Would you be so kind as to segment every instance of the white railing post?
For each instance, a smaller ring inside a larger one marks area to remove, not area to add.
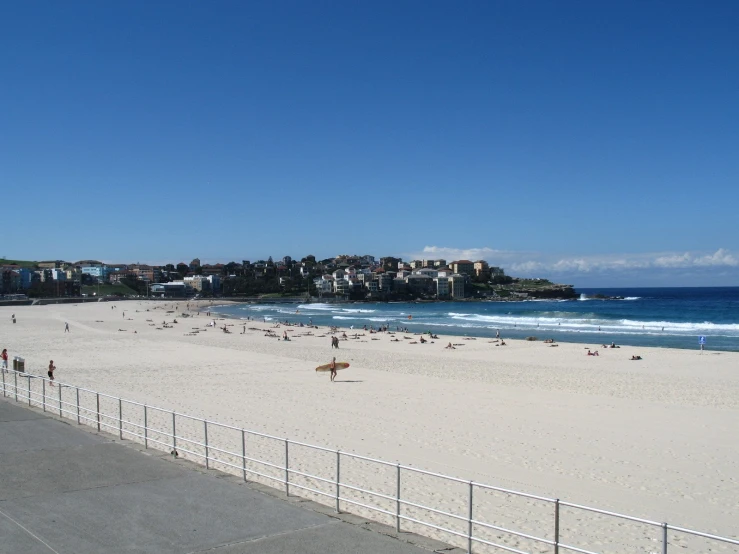
[[[145,448],[149,449],[148,448],[148,418],[147,407],[148,406],[144,405],[144,432]]]
[[[473,517],[473,483],[471,480],[469,483],[468,514],[468,543],[467,550],[468,554],[472,554],[472,531],[473,527],[472,523]]]
[[[663,523],[662,526],[662,554],[667,554],[668,546],[668,527],[667,523]]]
[[[100,398],[99,393],[96,393],[96,404],[97,424],[97,428],[99,432],[101,429],[101,423],[100,402]]]
[[[122,409],[122,400],[123,399],[119,398],[119,429],[119,436],[120,440],[123,440],[123,430]]]
[[[59,412],[59,417],[63,417],[62,396],[62,388],[61,383],[57,385],[58,390],[58,394]]]
[[[336,505],[335,507],[336,513],[340,513],[340,452],[338,449],[336,452]]]
[[[3,368],[4,369],[0,370],[0,373],[2,373],[2,381],[3,395],[5,398],[6,394],[6,390],[5,377],[6,370]]]
[[[204,433],[205,455],[205,465],[206,469],[209,469],[209,459],[208,436],[208,424],[207,420],[203,420],[204,422]]]
[[[18,393],[17,380],[17,372],[14,372],[14,385],[15,399],[16,403],[18,400],[18,396],[17,391]]]
[[[559,554],[559,548],[560,522],[560,500],[555,498],[554,525],[554,554]]]
[[[242,461],[243,477],[245,482],[247,480],[246,463],[246,455],[245,457],[246,451],[245,431],[243,428],[241,432],[242,434]]]
[[[29,408],[31,405],[31,378],[29,374],[28,379],[28,402]]]
[[[401,471],[399,462],[396,466],[396,531],[399,532],[401,531],[400,518],[400,512],[401,506],[400,502],[401,494]]]
[[[289,442],[286,438],[285,441],[285,482],[286,496],[289,496]]]
[[[174,411],[172,411],[172,439],[173,449],[177,450],[176,449],[176,415]]]
[[[78,425],[81,424],[80,413],[80,408],[79,391],[79,387],[76,387],[76,401],[77,421]]]
[[[46,384],[46,379],[42,378],[42,403],[43,411],[46,412],[46,389],[45,382]]]

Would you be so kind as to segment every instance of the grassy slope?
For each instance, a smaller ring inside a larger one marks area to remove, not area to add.
[[[122,284],[117,285],[105,284],[101,284],[100,286],[96,285],[87,285],[83,286],[81,292],[91,297],[94,293],[96,296],[121,295],[129,296],[140,294],[127,286]]]
[[[3,258],[0,258],[0,265],[17,265],[21,267],[35,268],[38,262],[34,261],[14,260],[7,259]]]

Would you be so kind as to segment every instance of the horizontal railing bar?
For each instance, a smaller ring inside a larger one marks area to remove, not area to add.
[[[398,500],[396,496],[389,496],[382,493],[377,492],[364,489],[351,485],[340,483],[340,487],[372,495],[395,502]]]
[[[215,426],[227,429],[241,432],[242,430],[245,431],[244,429],[229,425],[208,420],[207,422],[209,426]]]
[[[560,501],[560,506],[565,506],[573,508],[581,509],[592,512],[611,516],[655,526],[662,527],[662,523],[626,515],[615,512],[608,511],[581,505],[574,504],[563,501]]]
[[[272,463],[256,459],[246,456],[241,456],[239,455],[240,458],[257,463],[283,471],[285,470],[285,466],[280,466]],[[284,484],[284,477],[283,475],[282,481]]]
[[[292,489],[293,487],[313,492],[313,493],[328,497],[334,499],[337,497],[333,494],[327,493],[305,486],[292,482],[290,482],[290,488]]]
[[[262,473],[255,470],[252,470],[248,468],[243,468],[243,470],[253,474],[256,475],[276,481],[280,483],[284,484],[284,476],[277,477]]]
[[[472,540],[478,542],[501,549],[519,554],[530,554],[530,553],[516,549],[516,548],[511,547],[490,541],[480,538],[475,538],[473,535]]]
[[[469,485],[470,481],[448,476],[441,474],[429,471],[411,467],[412,466],[399,465],[400,469],[414,472],[419,473],[426,475],[437,477],[452,481]]]
[[[524,538],[541,542],[551,545],[556,545],[555,541],[548,539],[538,537],[515,531],[476,520],[472,519],[473,524],[482,526],[491,529],[503,532]]]
[[[309,448],[327,452],[334,454],[337,452],[336,449],[332,449],[324,447],[309,444],[291,440],[287,439],[283,440],[287,440],[290,445],[295,445],[307,447]]]
[[[249,430],[244,429],[244,431],[248,434],[252,436],[259,436],[259,437],[272,439],[285,442],[283,441],[287,440],[287,439],[283,437],[279,437],[267,434]]]
[[[562,543],[558,543],[558,546],[565,549],[570,550],[581,553],[582,554],[601,554],[599,553],[583,549]]]
[[[243,472],[244,468],[242,466],[233,464],[233,463],[225,461],[225,460],[209,458],[210,461],[213,462],[224,465],[236,469]]]
[[[397,499],[401,504],[433,512],[434,513],[464,521],[469,521],[468,516],[462,516],[439,510],[432,508],[426,506],[401,499]]]
[[[685,528],[674,526],[666,524],[667,529],[680,532],[686,533],[697,536],[714,540],[725,542],[736,545],[739,545],[739,540],[732,539],[727,537],[723,537],[693,530]]]
[[[516,495],[538,500],[555,503],[557,501],[554,499],[531,494],[498,487],[476,482],[473,482],[473,486],[478,487],[484,489]]]
[[[397,464],[377,459],[356,454],[348,452],[342,451],[340,455],[373,462],[392,467],[397,467]]]
[[[313,479],[329,484],[336,485],[336,482],[328,479],[313,475],[305,473],[295,469],[288,468],[288,473],[298,475],[306,478]],[[291,481],[291,485],[293,484]]]
[[[375,511],[394,517],[396,517],[395,513],[377,507],[364,504],[360,502],[349,499],[344,497],[340,497],[340,501],[350,504],[359,506]]]
[[[209,443],[207,446],[208,450],[213,450],[221,453],[231,455],[239,458],[243,458],[242,457],[241,453],[236,454],[238,453],[228,451],[214,446]]]
[[[466,534],[429,523],[404,515],[400,515],[399,517],[404,520],[416,523],[425,526],[429,527],[455,535],[460,537],[470,539],[469,535]],[[522,554],[527,554],[526,552]]]

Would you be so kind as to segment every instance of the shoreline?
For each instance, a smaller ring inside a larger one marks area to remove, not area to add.
[[[530,340],[541,343],[550,339],[560,344],[576,344],[598,349],[604,348],[615,342],[619,347],[642,348],[656,348],[689,352],[693,351],[700,352],[698,343],[693,344],[693,337],[675,335],[661,337],[675,344],[653,344],[659,341],[659,335],[635,333],[626,335],[622,332],[610,333],[606,331],[598,332],[583,330],[564,330],[550,327],[534,328],[523,326],[519,327],[491,326],[457,327],[457,333],[447,331],[456,328],[445,323],[423,322],[425,329],[433,329],[438,336],[474,337],[478,339],[486,339],[495,338],[496,329],[507,339],[516,340]],[[269,315],[267,321],[273,323],[287,321],[292,323],[314,317],[323,326],[334,325],[341,329],[349,330],[352,324],[348,322],[340,324],[351,317],[346,317],[326,323],[324,314],[303,314],[281,313],[278,318],[274,313]],[[219,307],[227,307],[242,304],[246,306],[265,305],[283,306],[279,303],[255,303],[231,302],[213,304],[213,309],[223,317],[237,321],[242,321],[251,316],[219,311]],[[703,352],[716,352],[739,353],[739,348],[728,347],[724,348],[716,347],[709,340],[709,345],[704,348]],[[422,334],[415,323],[410,323],[409,333]],[[362,317],[357,317],[358,322],[354,323],[354,330],[362,329],[365,325],[360,321]],[[390,327],[403,329],[407,326],[395,321]],[[377,329],[381,322],[375,321],[371,324]],[[404,302],[400,304],[415,304]],[[687,345],[688,339],[692,345]],[[368,330],[371,325],[367,323]]]

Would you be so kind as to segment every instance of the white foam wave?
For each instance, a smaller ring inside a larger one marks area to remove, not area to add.
[[[303,310],[308,310],[329,311],[334,311],[337,309],[336,305],[323,303],[311,303],[307,304],[299,304],[296,308]]]
[[[619,321],[623,326],[630,327],[642,327],[649,329],[661,328],[688,331],[718,331],[718,330],[739,332],[739,324],[717,324],[706,321],[701,323],[695,322],[647,321],[637,321],[624,319]]]

